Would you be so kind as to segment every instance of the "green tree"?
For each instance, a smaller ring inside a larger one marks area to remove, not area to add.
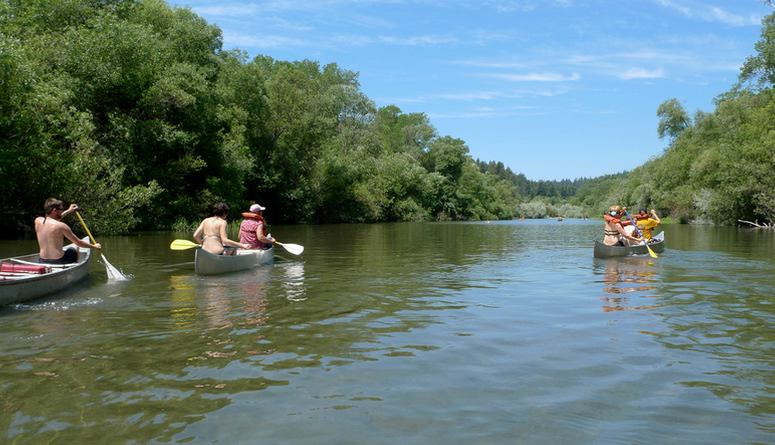
[[[688,115],[678,100],[673,98],[666,101],[659,105],[657,112],[657,116],[659,117],[658,132],[660,139],[669,136],[672,140],[677,137],[687,128],[692,124]]]

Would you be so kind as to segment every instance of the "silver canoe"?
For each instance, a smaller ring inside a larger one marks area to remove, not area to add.
[[[64,248],[75,247],[79,250],[78,262],[64,265],[46,265],[51,267],[51,271],[43,274],[19,273],[0,273],[0,305],[19,303],[55,293],[65,289],[74,283],[86,277],[89,272],[89,262],[91,258],[91,250],[77,247],[72,243]],[[0,260],[1,263],[24,264],[38,264],[39,254],[31,254],[22,256],[7,258]],[[86,238],[82,239],[88,242]]]
[[[200,275],[214,275],[250,269],[265,264],[271,263],[273,259],[273,255],[274,247],[264,250],[238,250],[236,255],[216,255],[208,252],[201,248],[196,248],[195,253],[195,272]]]
[[[649,255],[646,245],[626,246],[610,246],[606,245],[601,242],[596,240],[594,246],[594,258],[601,258],[620,257],[632,255]],[[648,245],[655,253],[660,253],[664,251],[664,232],[661,232],[656,235]]]

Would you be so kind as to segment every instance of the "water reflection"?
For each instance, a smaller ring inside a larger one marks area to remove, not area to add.
[[[659,306],[655,304],[640,304],[641,299],[653,300],[656,296],[652,293],[657,289],[656,284],[661,280],[656,266],[656,262],[647,257],[628,257],[624,258],[595,259],[594,270],[602,276],[603,290],[606,294],[600,297],[603,302],[602,311],[606,312],[653,309]]]
[[[285,264],[277,267],[282,270],[284,277],[282,280],[282,285],[286,295],[286,298],[291,301],[299,302],[307,299],[307,290],[305,284],[305,276],[304,263],[300,262],[294,262]]]
[[[171,302],[170,314],[175,326],[179,329],[189,328],[195,322],[197,315],[194,286],[191,284],[191,276],[171,275],[169,279],[171,292],[170,296]]]
[[[568,222],[503,222],[487,224],[394,224],[277,228],[278,237],[307,245],[304,257],[243,273],[204,278],[194,274],[190,256],[168,250],[169,240],[189,235],[162,234],[123,239],[128,255],[108,255],[138,277],[124,285],[107,287],[102,271],[56,303],[32,304],[35,310],[6,309],[0,324],[0,437],[20,443],[77,442],[86,437],[108,437],[118,443],[316,443],[347,443],[384,433],[385,441],[416,443],[512,443],[517,436],[531,443],[600,442],[602,437],[617,437],[621,443],[667,443],[679,437],[690,443],[773,443],[775,411],[772,355],[775,350],[775,285],[772,259],[761,249],[750,259],[743,250],[756,241],[730,233],[733,255],[696,250],[706,238],[726,250],[726,240],[669,227],[670,253],[659,258],[629,258],[591,261],[590,239],[599,236],[599,225],[573,225]]]
[[[226,292],[228,288],[218,280],[208,279],[199,282],[196,288],[197,299],[203,306],[202,311],[207,321],[207,325],[208,329],[219,329],[231,327],[232,323],[230,317],[232,313],[231,309],[232,301],[231,295]]]

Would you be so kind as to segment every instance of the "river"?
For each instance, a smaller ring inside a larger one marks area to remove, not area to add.
[[[666,225],[666,250],[657,258],[592,259],[592,240],[601,235],[602,222],[545,220],[480,223],[422,223],[272,227],[278,240],[306,246],[298,258],[278,249],[273,266],[209,278],[194,275],[192,251],[170,251],[169,242],[187,233],[148,233],[100,239],[107,260],[133,278],[125,282],[107,281],[104,264],[95,260],[89,278],[62,295],[0,309],[0,441],[9,443],[438,444],[678,443],[683,444],[775,443],[775,236],[772,232],[704,226]],[[1,257],[36,251],[35,240],[0,241]]]

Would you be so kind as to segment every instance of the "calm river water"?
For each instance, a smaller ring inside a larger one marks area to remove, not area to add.
[[[775,234],[764,231],[675,225],[666,227],[667,250],[658,258],[592,259],[592,240],[601,235],[602,222],[545,220],[483,223],[439,223],[273,227],[277,239],[307,247],[299,258],[278,250],[273,266],[209,279],[193,275],[193,251],[169,251],[170,241],[188,234],[154,233],[100,239],[109,262],[134,278],[127,282],[107,282],[104,265],[95,260],[89,279],[61,296],[0,309],[0,443],[438,444],[591,443],[619,444],[716,444],[775,443]],[[2,257],[35,251],[34,240],[0,242]]]

